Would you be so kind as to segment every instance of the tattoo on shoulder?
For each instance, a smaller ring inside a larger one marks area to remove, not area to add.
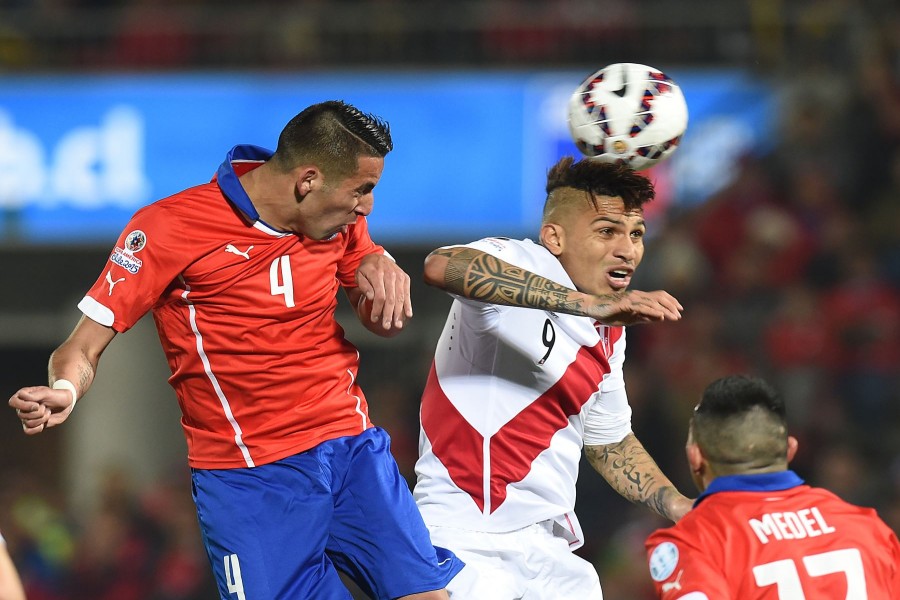
[[[436,250],[435,254],[449,258],[444,278],[447,290],[465,297],[491,303],[540,309],[573,314],[583,314],[584,300],[571,298],[573,290],[534,273],[507,263],[489,254],[468,248],[451,248]]]

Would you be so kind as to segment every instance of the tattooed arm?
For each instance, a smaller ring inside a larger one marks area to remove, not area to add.
[[[69,381],[75,388],[78,398],[84,395],[92,384],[101,355],[116,334],[112,328],[101,325],[89,318],[83,316],[66,341],[61,344],[52,354],[49,363],[49,381],[51,386],[56,382],[62,379]],[[15,410],[26,434],[30,435],[40,433],[46,428],[61,424],[71,413],[74,406],[72,394],[68,389],[56,389],[46,386],[33,386],[20,389],[9,399],[9,406]]]
[[[431,285],[460,296],[488,303],[537,309],[590,317],[608,325],[627,325],[664,320],[676,320],[680,318],[680,304],[666,292],[625,291],[595,296],[559,284],[539,275],[501,260],[485,252],[465,247],[451,247],[434,250],[427,258],[425,264],[425,281]]]
[[[604,445],[585,445],[585,453],[590,463],[619,494],[633,503],[645,505],[659,515],[676,522],[691,509],[692,501],[678,492],[672,483],[662,472],[642,444],[633,433],[629,433],[621,442]]]

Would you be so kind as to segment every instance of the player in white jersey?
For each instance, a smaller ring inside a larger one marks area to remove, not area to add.
[[[550,170],[539,242],[494,238],[434,250],[425,261],[425,280],[455,297],[437,348],[422,400],[420,445],[415,496],[435,543],[452,549],[467,565],[448,587],[451,597],[477,600],[548,599],[601,600],[602,594],[596,570],[571,551],[583,545],[583,534],[574,514],[576,483],[582,447],[592,465],[621,495],[675,522],[689,510],[692,502],[676,490],[631,431],[631,417],[622,370],[625,348],[625,325],[680,319],[682,307],[668,292],[626,291],[643,254],[644,219],[642,205],[655,195],[650,180],[624,166],[565,157]]]

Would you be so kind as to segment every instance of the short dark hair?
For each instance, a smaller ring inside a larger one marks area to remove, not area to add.
[[[695,415],[706,416],[713,418],[727,418],[741,415],[756,407],[760,407],[783,421],[786,419],[786,408],[783,400],[776,390],[761,378],[744,375],[730,375],[716,380],[709,384],[704,391],[700,402],[695,409]]]
[[[734,468],[736,473],[748,466],[763,467],[783,461],[786,457],[787,441],[786,407],[782,398],[770,385],[760,378],[744,375],[731,375],[713,381],[703,392],[701,400],[695,408],[691,426],[693,441],[700,447],[707,459],[721,466]]]
[[[633,211],[640,208],[655,197],[655,190],[652,182],[623,163],[604,162],[587,158],[576,162],[573,156],[563,156],[548,172],[546,188],[547,198],[543,213],[547,214],[552,193],[557,189],[566,187],[587,192],[596,209],[598,196],[615,197],[621,197],[626,211]]]
[[[376,116],[361,111],[355,107],[342,101],[326,101],[308,107],[291,119],[281,132],[273,159],[276,165],[286,171],[306,162],[312,162],[327,175],[341,179],[356,172],[359,156],[384,157],[394,148],[388,123]]]

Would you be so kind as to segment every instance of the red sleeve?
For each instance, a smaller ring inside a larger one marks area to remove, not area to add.
[[[84,314],[103,325],[110,326],[120,333],[127,331],[158,301],[165,291],[184,269],[189,261],[185,237],[177,225],[174,213],[158,203],[140,210],[132,218],[120,236],[101,274],[79,305]]]
[[[370,236],[366,218],[360,215],[354,225],[350,226],[348,232],[349,240],[343,258],[339,261],[337,276],[343,287],[356,287],[355,274],[363,258],[371,253],[385,254],[384,248],[374,243]]]
[[[889,538],[888,543],[891,547],[893,571],[888,597],[893,598],[900,598],[900,542],[895,532],[888,527],[888,534]]]
[[[658,597],[662,600],[677,600],[685,597],[698,600],[705,598],[712,600],[730,598],[731,596],[724,574],[710,557],[708,549],[704,549],[702,540],[692,538],[690,534],[676,527],[658,530],[649,537],[646,544],[650,574]]]

